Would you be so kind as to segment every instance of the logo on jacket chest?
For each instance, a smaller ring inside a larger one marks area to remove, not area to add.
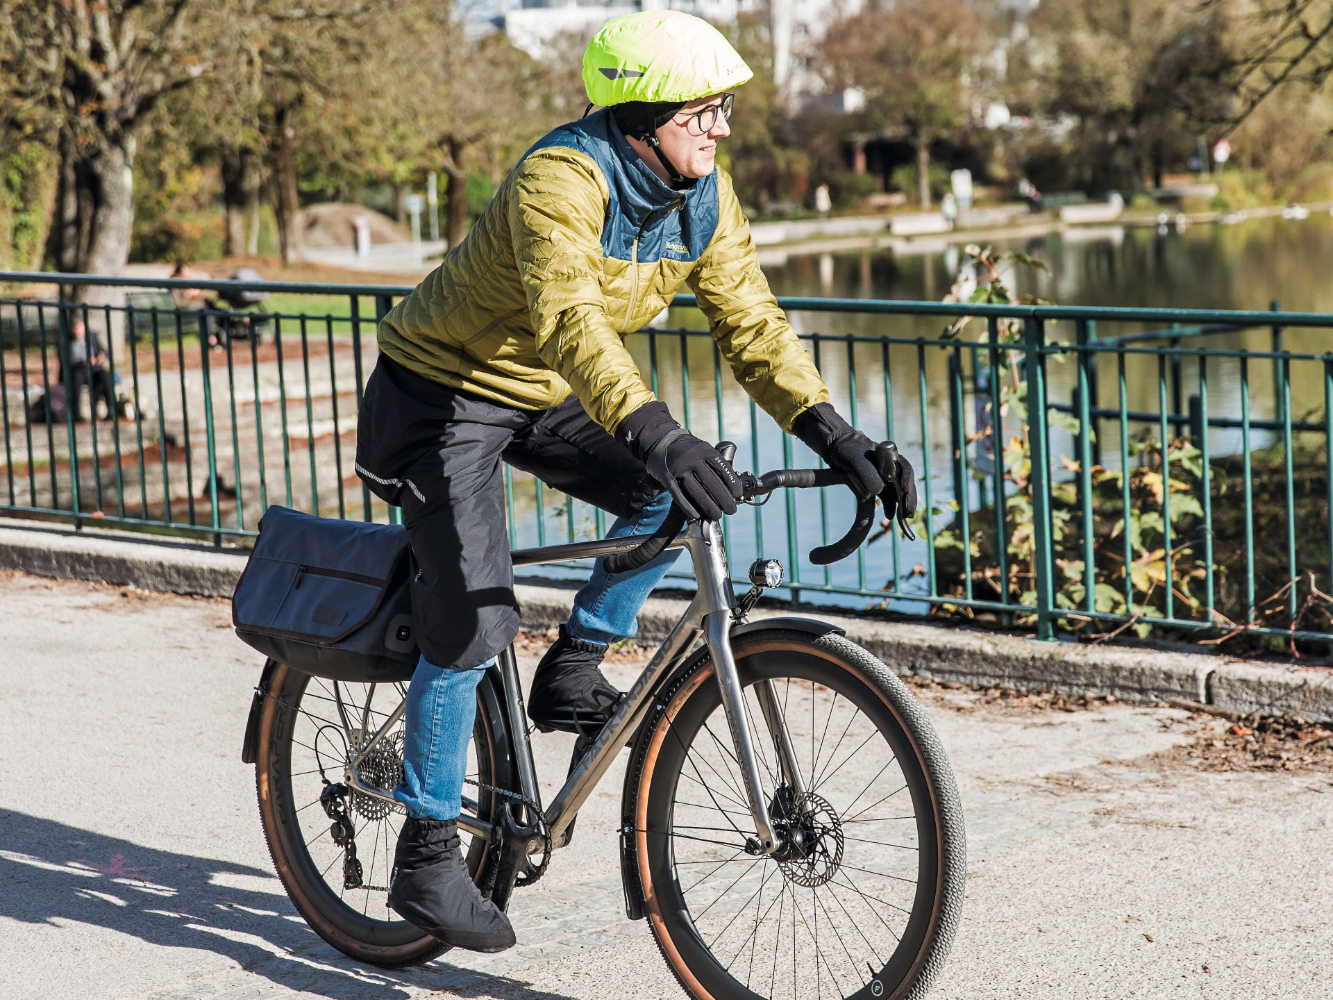
[[[689,248],[677,243],[667,241],[665,244],[665,250],[670,253],[687,256],[689,253]]]

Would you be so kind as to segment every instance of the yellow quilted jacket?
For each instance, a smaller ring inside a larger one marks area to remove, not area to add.
[[[741,385],[785,430],[804,409],[829,399],[825,385],[770,292],[728,174],[719,169],[684,192],[671,190],[646,168],[604,111],[556,130],[535,145],[504,182],[468,236],[420,284],[379,322],[379,347],[394,360],[424,377],[519,409],[542,410],[560,403],[572,389],[594,420],[613,433],[622,418],[654,398],[621,338],[649,323],[685,284],[694,292],[720,350]]]

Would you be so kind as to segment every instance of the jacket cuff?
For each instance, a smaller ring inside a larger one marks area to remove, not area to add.
[[[839,415],[829,402],[822,402],[810,407],[797,416],[792,424],[792,433],[816,453],[826,459],[829,450],[835,442],[856,431]]]
[[[621,420],[615,431],[615,439],[629,449],[640,461],[644,461],[653,448],[671,432],[680,429],[679,423],[672,418],[666,404],[659,400],[653,400],[630,413]]]

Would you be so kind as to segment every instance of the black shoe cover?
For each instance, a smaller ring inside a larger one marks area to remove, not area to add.
[[[470,877],[462,856],[456,822],[452,820],[419,820],[408,817],[399,834],[390,883],[388,906],[409,922],[450,945],[469,950],[490,953],[502,951],[516,944],[516,938],[508,917],[482,894]]]
[[[528,703],[528,714],[539,729],[546,732],[557,730],[595,738],[624,695],[607,681],[598,668],[606,653],[606,645],[571,638],[562,624],[557,639],[544,656],[536,671]]]

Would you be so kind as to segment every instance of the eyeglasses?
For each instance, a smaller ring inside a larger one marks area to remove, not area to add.
[[[723,94],[719,102],[708,105],[693,112],[685,113],[687,119],[682,123],[688,128],[690,123],[688,119],[695,119],[700,135],[706,134],[716,126],[719,112],[724,120],[729,120],[732,114],[734,102],[734,93]]]

